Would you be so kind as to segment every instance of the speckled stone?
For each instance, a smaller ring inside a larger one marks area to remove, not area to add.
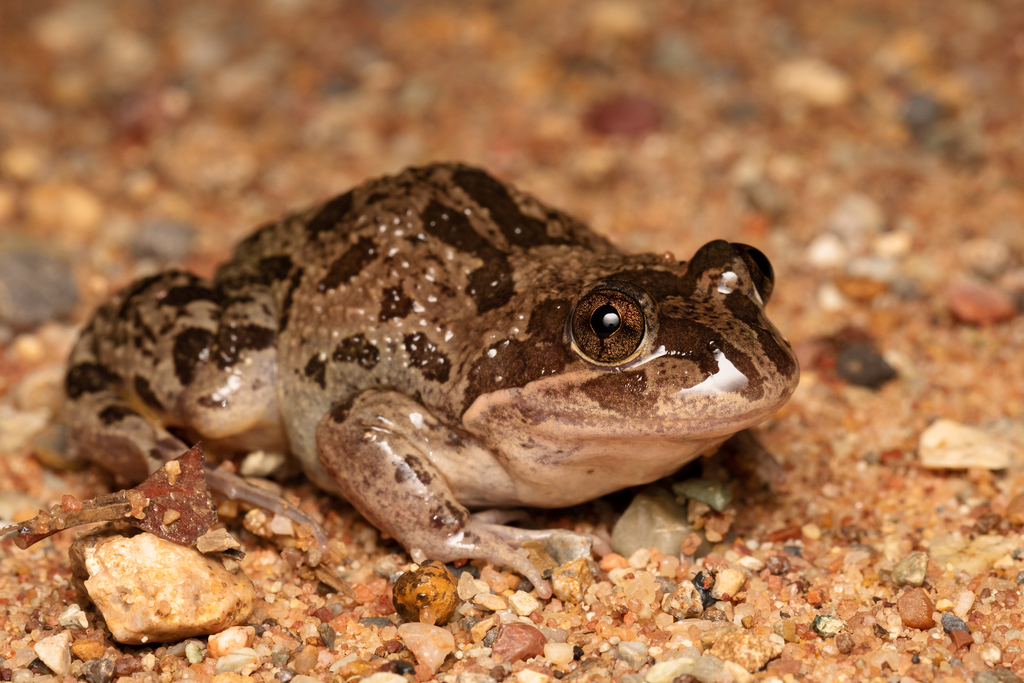
[[[513,662],[528,659],[543,654],[546,639],[539,629],[522,623],[515,622],[499,626],[497,637],[492,646],[492,651],[495,658],[502,661]]]
[[[771,660],[782,654],[783,646],[770,637],[770,631],[763,630],[758,632],[750,631],[736,631],[724,634],[718,638],[710,650],[710,654],[720,659],[734,662],[750,673],[761,669]]]
[[[899,561],[892,571],[892,578],[894,583],[898,586],[908,585],[913,586],[921,586],[926,578],[926,574],[929,558],[928,553],[917,551],[911,553]]]
[[[115,535],[90,535],[77,540],[70,550],[74,574],[102,614],[114,639],[125,644],[175,641],[190,637],[215,633],[245,622],[255,605],[255,589],[243,572],[231,573],[216,559],[202,555],[193,549],[162,540],[148,533],[141,533],[131,537]]]

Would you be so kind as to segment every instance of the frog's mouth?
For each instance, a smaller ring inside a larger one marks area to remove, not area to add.
[[[671,386],[658,371],[659,361],[650,362],[645,368],[632,368],[627,372],[609,373],[595,378],[591,372],[580,370],[532,381],[520,388],[505,389],[479,396],[463,416],[463,424],[473,433],[495,430],[507,433],[517,429],[550,443],[591,441],[620,442],[632,444],[714,442],[766,420],[786,402],[796,386],[799,375],[780,377],[774,381],[746,376],[719,350],[713,355],[719,370],[688,387]],[[757,391],[747,390],[752,382],[758,382]],[[678,362],[666,357],[661,363]]]

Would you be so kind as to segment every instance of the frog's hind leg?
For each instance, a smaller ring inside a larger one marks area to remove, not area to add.
[[[485,558],[497,564],[511,566],[532,582],[542,596],[550,596],[550,587],[531,563],[525,550],[516,550],[499,534],[494,526],[474,519],[457,498],[438,463],[442,461],[447,469],[469,468],[494,459],[488,451],[464,435],[454,433],[410,397],[394,391],[366,391],[337,406],[320,420],[315,436],[320,462],[346,499],[369,521],[403,545],[417,562],[428,558],[449,561],[462,558]]]
[[[253,285],[248,296],[235,296],[186,272],[169,272],[135,282],[99,310],[73,349],[66,384],[68,399],[64,413],[72,441],[84,454],[114,472],[122,482],[139,481],[168,457],[177,457],[186,446],[166,432],[164,425],[184,426],[205,439],[236,439],[251,433],[263,446],[282,433],[276,409],[276,329],[270,292]]]
[[[142,480],[167,459],[180,455],[187,447],[160,426],[163,407],[154,390],[149,371],[155,362],[148,362],[147,357],[155,354],[153,347],[155,337],[140,308],[147,292],[162,286],[164,290],[181,285],[191,277],[181,273],[168,273],[139,281],[120,293],[99,309],[89,324],[82,332],[71,353],[65,381],[66,400],[63,411],[63,421],[67,425],[73,451],[97,462],[112,473],[121,485],[133,484]]]

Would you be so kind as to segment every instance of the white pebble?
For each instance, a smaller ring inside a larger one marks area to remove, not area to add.
[[[551,664],[558,665],[562,665],[567,664],[574,659],[573,646],[567,643],[555,643],[549,642],[544,645],[544,656]]]
[[[823,269],[834,268],[843,268],[850,258],[850,253],[843,241],[837,235],[830,233],[821,233],[807,247],[805,257],[812,266]]]
[[[446,629],[421,623],[406,623],[398,627],[398,635],[407,648],[416,656],[418,662],[428,667],[432,674],[443,663],[446,656],[454,650],[455,642],[452,633]]]
[[[68,674],[70,670],[71,660],[70,648],[72,637],[70,631],[63,631],[58,634],[41,639],[33,647],[36,654],[54,673],[60,676]]]
[[[540,604],[538,600],[528,593],[518,589],[515,593],[508,598],[510,604],[519,616],[528,616],[540,608]]]
[[[919,457],[923,466],[930,468],[946,468],[955,469],[978,468],[993,470],[1005,469],[1011,462],[1010,445],[1001,439],[995,437],[983,430],[946,419],[939,419],[923,431],[919,440]]]

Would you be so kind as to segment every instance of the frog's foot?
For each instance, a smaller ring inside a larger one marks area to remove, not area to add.
[[[514,549],[498,529],[510,529],[474,519],[458,499],[506,496],[511,485],[489,451],[470,438],[449,429],[417,402],[400,393],[387,391],[366,391],[322,417],[315,438],[320,461],[340,491],[365,518],[401,543],[415,559],[452,560],[477,557],[514,568],[532,583],[541,597],[550,597],[550,588],[538,569],[529,562],[527,551]]]

